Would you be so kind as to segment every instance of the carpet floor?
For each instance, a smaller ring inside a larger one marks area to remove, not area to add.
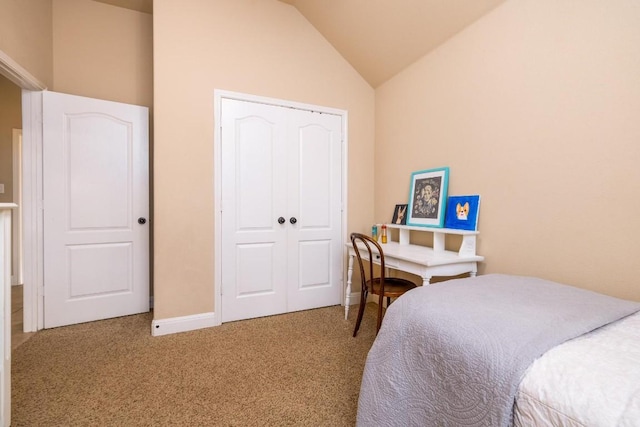
[[[12,426],[335,426],[354,426],[360,383],[366,357],[375,337],[375,305],[368,304],[357,338],[352,337],[358,306],[351,307],[348,321],[344,321],[344,307],[337,306],[223,324],[218,327],[154,338],[150,335],[151,313],[40,331],[12,353]]]

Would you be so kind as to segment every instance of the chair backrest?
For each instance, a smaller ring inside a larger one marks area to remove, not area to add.
[[[374,280],[374,263],[370,260],[376,260],[380,266],[380,276],[379,274],[382,289],[384,289],[384,277],[385,267],[384,254],[382,248],[378,242],[366,235],[359,233],[351,233],[350,237],[359,265],[363,290],[366,286],[367,280]],[[363,259],[367,259],[370,261],[368,267],[368,276],[365,272],[365,269]],[[363,253],[361,256],[361,250]]]

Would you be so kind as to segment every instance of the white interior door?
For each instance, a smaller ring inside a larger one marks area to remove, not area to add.
[[[244,319],[336,304],[340,304],[342,287],[341,198],[342,136],[340,116],[259,103],[223,98],[221,104],[222,213],[221,218],[222,322]]]
[[[44,327],[48,328],[144,312],[149,311],[149,267],[148,108],[51,92],[43,92],[43,135]]]

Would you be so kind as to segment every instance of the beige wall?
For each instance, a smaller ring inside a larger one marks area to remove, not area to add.
[[[51,0],[0,0],[0,50],[25,69],[34,77],[50,88],[53,82],[52,59],[52,9]]]
[[[349,227],[365,229],[373,219],[373,188],[374,91],[293,7],[275,0],[191,0],[187,2],[156,0],[154,6],[155,194],[155,257],[154,316],[159,319],[214,311],[214,192],[213,148],[214,122],[213,99],[214,89],[222,89],[349,110],[349,118]]]
[[[13,129],[19,129],[22,127],[21,104],[21,89],[4,77],[0,75],[0,184],[4,184],[4,194],[0,194],[0,203],[13,202],[13,184],[12,153]]]
[[[153,103],[153,35],[151,15],[97,2],[84,0],[53,0],[53,91],[150,107]]]
[[[482,198],[479,220],[479,253],[486,257],[481,273],[497,272],[540,276],[621,297],[640,300],[638,258],[640,254],[640,166],[640,78],[640,9],[634,0],[539,1],[535,0],[510,0],[376,90],[376,191],[375,214],[378,221],[390,220],[394,204],[408,202],[410,172],[444,165],[451,168],[449,194],[480,194]]]
[[[471,26],[374,92],[294,8],[275,0],[155,0],[154,16],[81,0],[0,0],[0,49],[55,91],[150,106],[155,102],[155,315],[158,319],[213,311],[213,91],[217,88],[344,109],[349,112],[349,231],[368,231],[371,223],[389,221],[395,203],[407,203],[410,172],[445,165],[451,167],[450,194],[482,194],[479,252],[487,258],[480,271],[536,275],[627,298],[640,299],[635,261],[640,251],[640,225],[633,214],[639,210],[640,170],[635,164],[640,157],[640,126],[633,113],[640,110],[640,26],[640,12],[632,0],[537,2],[533,0],[511,0]]]
[[[0,0],[0,50],[4,56],[9,56],[11,68],[16,64],[28,72],[31,76],[46,86],[50,86],[53,80],[52,63],[52,9],[51,0]],[[13,197],[12,142],[12,128],[22,128],[21,111],[21,89],[0,75],[0,183],[5,184],[5,193],[0,195],[0,202],[11,202]]]
[[[87,0],[0,0],[0,49],[33,76],[52,90],[72,94],[153,107],[153,36],[151,15]],[[20,90],[7,81],[0,83],[0,165],[0,183],[5,183],[5,194],[0,194],[0,201],[10,201],[12,192],[11,131],[5,126],[21,127]]]

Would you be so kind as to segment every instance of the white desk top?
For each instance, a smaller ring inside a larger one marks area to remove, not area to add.
[[[449,251],[444,251],[436,252],[433,248],[419,245],[400,245],[398,242],[392,241],[385,244],[381,244],[386,259],[392,258],[406,261],[428,267],[470,262],[480,262],[484,260],[484,257],[476,255],[462,256],[457,252]],[[345,244],[353,251],[351,242]]]

